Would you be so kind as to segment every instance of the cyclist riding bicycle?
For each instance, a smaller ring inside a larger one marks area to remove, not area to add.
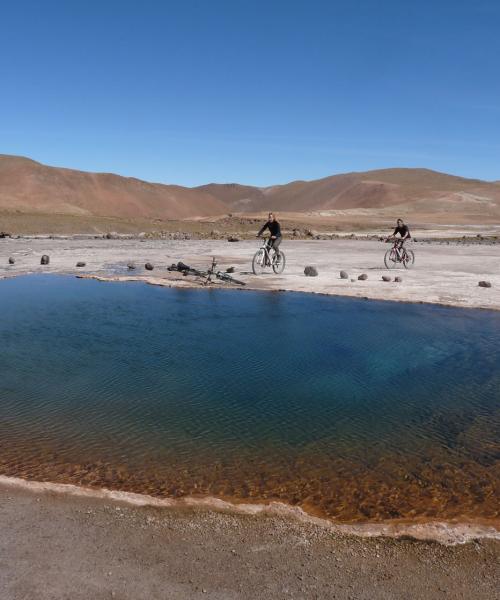
[[[278,249],[281,243],[282,239],[281,228],[279,223],[276,219],[274,213],[270,212],[268,216],[268,220],[262,227],[259,231],[256,237],[261,237],[263,233],[266,229],[269,229],[270,237],[268,242],[269,248],[273,248],[276,254],[280,251]]]
[[[411,235],[408,227],[400,217],[397,221],[397,224],[392,235],[387,239],[398,239],[399,244],[397,245],[401,248],[406,240],[411,239]],[[399,234],[400,238],[395,238]]]

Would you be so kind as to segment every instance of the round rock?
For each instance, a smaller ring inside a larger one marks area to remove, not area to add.
[[[340,278],[343,279],[348,279],[349,277],[348,273],[346,271],[342,270],[341,272],[340,270]]]
[[[368,275],[366,274],[362,274],[358,276],[358,280],[364,281],[368,279]]]
[[[304,270],[304,275],[310,277],[314,277],[318,276],[318,272],[315,266],[306,266]]]
[[[145,264],[145,269],[151,271],[154,269],[154,266],[150,263],[149,262]]]
[[[50,259],[48,255],[43,255],[41,258],[40,264],[43,265],[48,265],[50,261]]]
[[[8,259],[8,263],[11,265],[15,264],[15,259],[13,257],[9,257]]]
[[[382,275],[382,281],[386,282],[390,282],[391,281],[391,277],[387,275]]]

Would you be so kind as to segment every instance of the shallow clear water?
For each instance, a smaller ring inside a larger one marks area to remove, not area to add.
[[[499,516],[500,450],[500,313],[294,294],[170,289],[137,284],[115,284],[53,276],[31,276],[0,281],[0,473],[45,480],[90,484],[167,496],[198,494],[257,501],[277,499],[300,505],[309,511],[348,521],[422,517],[495,519]]]

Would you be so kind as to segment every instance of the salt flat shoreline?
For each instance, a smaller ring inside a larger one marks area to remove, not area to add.
[[[235,268],[235,276],[247,283],[245,289],[275,291],[290,291],[394,301],[437,304],[451,306],[500,310],[500,244],[448,244],[424,242],[412,243],[411,247],[416,255],[416,266],[410,270],[401,269],[388,271],[383,264],[383,256],[389,246],[378,241],[354,240],[309,240],[298,241],[284,240],[282,245],[287,257],[286,270],[281,276],[270,272],[256,277],[251,271],[251,259],[258,246],[258,241],[243,241],[232,243],[222,240],[136,240],[7,238],[0,241],[0,278],[37,273],[76,275],[114,281],[138,281],[170,287],[200,287],[197,279],[168,271],[167,266],[180,261],[206,271],[214,255],[221,271],[231,266]],[[304,277],[304,266],[314,265],[319,273],[317,277]],[[400,276],[403,281],[399,283],[382,281],[382,275]],[[42,254],[50,255],[50,264],[46,266],[39,265]],[[492,288],[484,288],[477,286],[480,280],[490,281]],[[143,266],[147,262],[153,263],[154,271],[146,271]],[[340,279],[340,269],[350,274],[348,279]],[[357,279],[360,274],[366,274],[369,278],[363,282]],[[75,266],[79,260],[86,263],[82,269]],[[8,257],[14,258],[16,264],[8,265]],[[127,269],[128,262],[137,266],[134,270]],[[210,287],[223,287],[219,282]]]
[[[381,599],[402,598],[429,599],[447,597],[489,599],[495,597],[500,570],[500,541],[492,539],[474,539],[468,543],[451,546],[427,541],[373,537],[363,538],[327,528],[313,520],[294,519],[277,511],[255,514],[222,510],[200,504],[171,507],[132,503],[127,498],[61,492],[59,488],[37,484],[25,485],[2,478],[0,485],[0,596],[6,600],[63,598],[82,599],[92,598],[149,599],[194,598],[233,599],[296,598]]]
[[[16,477],[0,475],[0,485],[7,489],[28,491],[38,494],[56,494],[68,497],[92,498],[125,504],[138,507],[150,507],[169,510],[182,510],[188,508],[201,509],[238,515],[265,516],[278,516],[295,522],[313,524],[337,534],[366,538],[391,538],[395,539],[408,538],[423,541],[431,541],[450,546],[467,543],[479,539],[500,541],[500,522],[487,520],[449,521],[424,519],[362,522],[350,524],[310,515],[299,507],[275,501],[266,504],[258,503],[235,503],[212,496],[187,496],[179,499],[173,498],[162,498],[145,494],[70,484],[34,481]]]

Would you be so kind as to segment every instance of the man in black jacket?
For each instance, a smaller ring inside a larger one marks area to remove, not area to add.
[[[279,246],[281,242],[282,238],[280,225],[275,216],[271,211],[268,216],[268,220],[262,227],[259,231],[256,237],[260,237],[266,229],[269,229],[270,234],[269,243],[268,241],[269,247],[274,249],[275,253],[279,253]]]
[[[398,233],[403,243],[406,240],[411,238],[411,235],[408,226],[404,223],[402,219],[398,219],[397,224],[391,237],[394,238]]]

